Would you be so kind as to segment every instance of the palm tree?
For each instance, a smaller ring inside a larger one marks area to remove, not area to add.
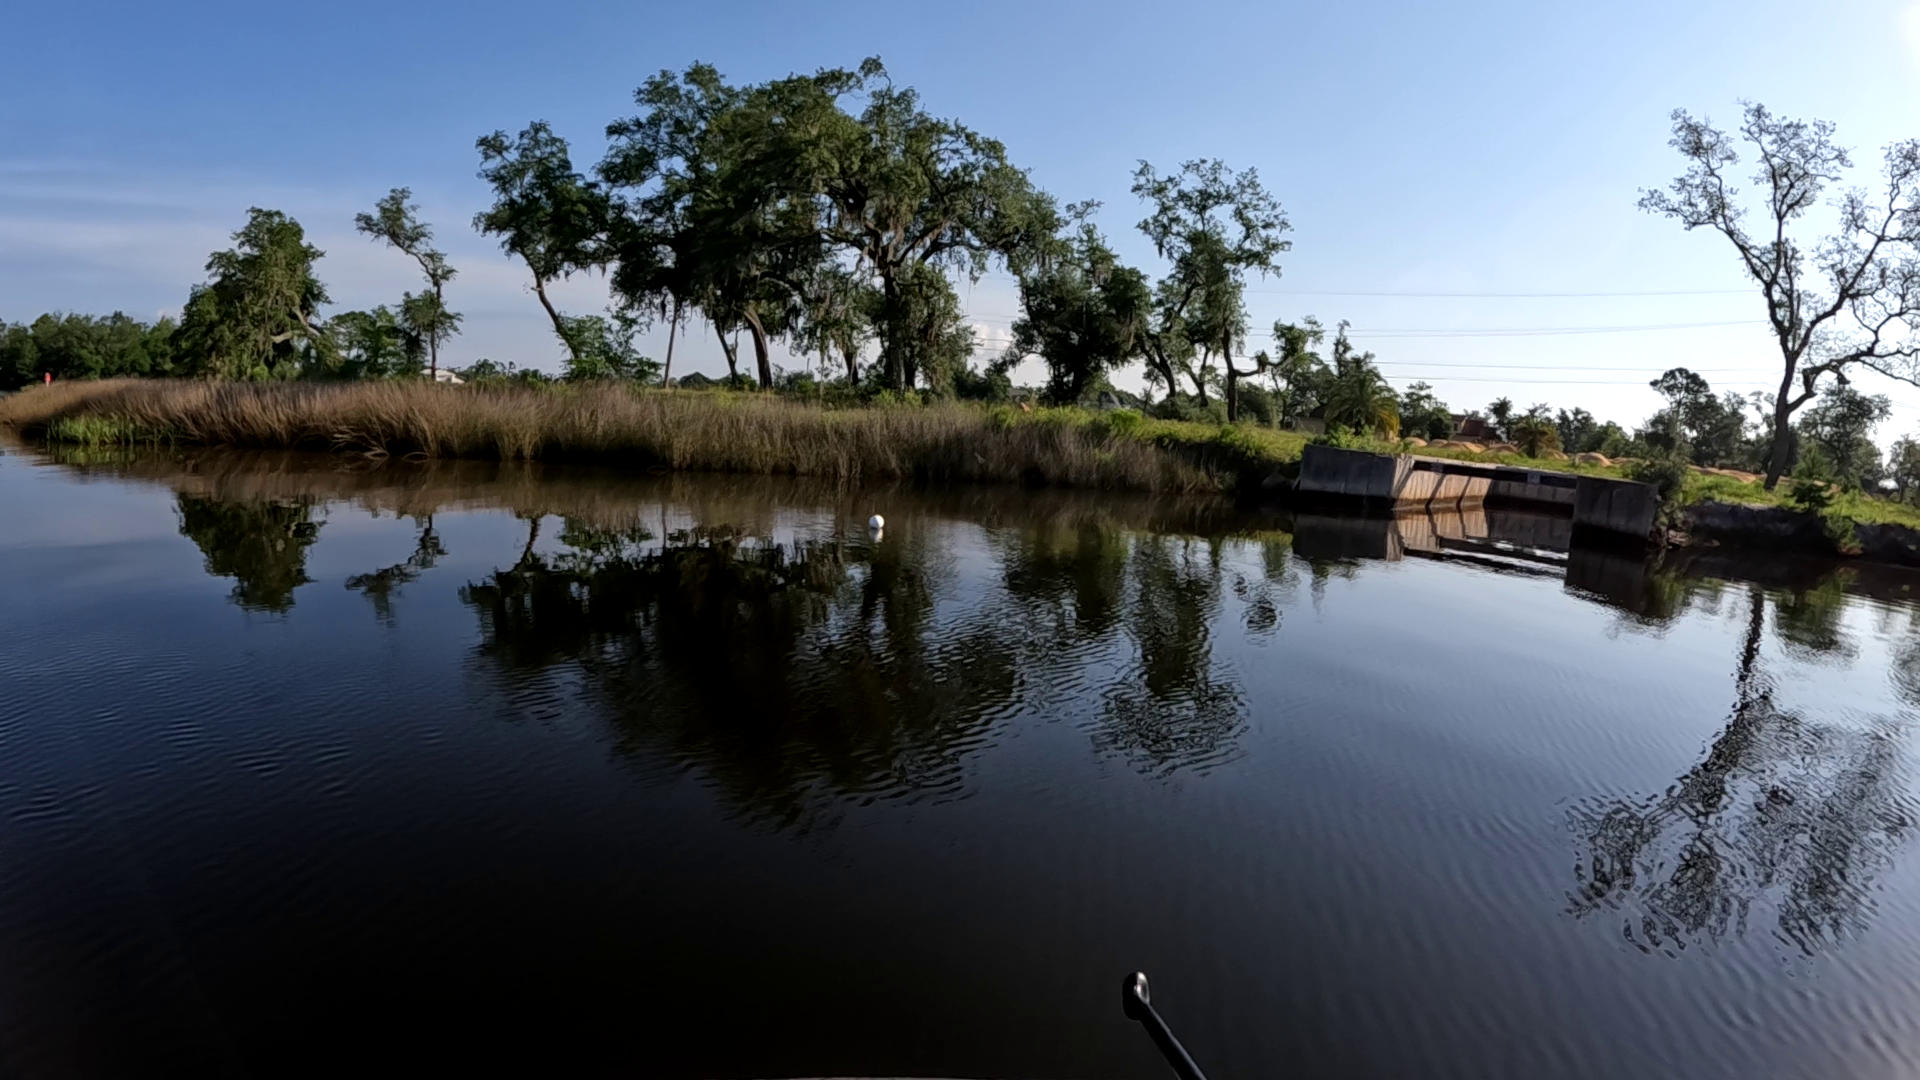
[[[1399,429],[1399,397],[1374,363],[1374,355],[1370,352],[1356,354],[1347,336],[1347,322],[1341,321],[1333,348],[1334,371],[1327,390],[1325,419],[1329,427],[1338,424],[1353,430],[1389,437],[1397,436]]]

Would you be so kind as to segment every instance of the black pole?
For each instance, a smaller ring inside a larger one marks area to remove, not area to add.
[[[1126,1016],[1142,1024],[1180,1080],[1205,1080],[1204,1075],[1173,1034],[1168,1026],[1151,1005],[1147,976],[1142,972],[1134,972],[1123,979],[1123,1007]]]

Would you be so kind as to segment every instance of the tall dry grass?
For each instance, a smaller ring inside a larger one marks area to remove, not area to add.
[[[262,384],[115,379],[35,387],[0,399],[0,422],[28,435],[68,432],[193,445],[337,451],[376,455],[513,460],[595,460],[676,470],[811,476],[854,482],[898,479],[1043,483],[1060,486],[1164,492],[1217,491],[1233,482],[1230,469],[1083,421],[964,406],[830,409],[760,395],[647,391],[616,385],[553,388],[442,386],[420,383]]]

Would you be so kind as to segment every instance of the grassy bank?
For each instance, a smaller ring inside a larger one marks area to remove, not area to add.
[[[671,470],[821,477],[838,481],[934,480],[1029,483],[1065,487],[1169,493],[1217,491],[1295,472],[1307,439],[1298,433],[1144,418],[1134,413],[961,405],[832,408],[754,393],[659,391],[618,384],[502,387],[438,386],[420,382],[312,383],[220,383],[180,380],[107,380],[40,385],[0,399],[0,423],[28,436],[79,446],[162,444],[332,451],[378,456],[515,461],[592,461]],[[1695,470],[1687,481],[1682,501],[1772,506],[1786,501],[1757,482]],[[1920,526],[1920,509],[1855,493],[1839,493],[1826,513],[1858,523]],[[1622,466],[1544,460],[1451,447],[1421,447],[1418,455],[1617,477],[1628,473]],[[1401,443],[1381,442],[1363,448],[1403,453]]]
[[[1290,470],[1305,442],[1299,435],[1145,419],[1133,414],[956,405],[833,409],[755,394],[643,390],[621,385],[541,387],[455,387],[421,383],[269,384],[120,380],[39,386],[0,400],[0,422],[28,435],[84,445],[161,443],[515,461],[591,460],[686,471],[815,476],[847,481],[911,479],[1038,483],[1058,486],[1162,492],[1223,491],[1243,477]]]
[[[1365,448],[1384,453],[1408,452],[1420,456],[1625,479],[1632,479],[1631,470],[1622,464],[1583,464],[1574,460],[1548,460],[1531,458],[1515,453],[1477,452],[1457,447],[1417,447],[1405,450],[1400,443],[1383,441],[1368,444]],[[1761,482],[1694,468],[1689,474],[1680,499],[1686,505],[1711,502],[1756,506],[1790,506],[1787,494],[1792,481],[1783,481],[1777,491],[1767,491]],[[1855,492],[1835,491],[1826,512],[1829,517],[1868,525],[1893,524],[1920,529],[1920,508]]]

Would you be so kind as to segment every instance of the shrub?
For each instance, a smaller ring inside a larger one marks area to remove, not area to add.
[[[1343,424],[1336,423],[1329,426],[1324,434],[1315,437],[1309,441],[1309,445],[1324,445],[1343,449],[1370,450],[1377,449],[1376,441],[1363,433],[1354,431]]]
[[[1123,408],[1113,410],[1105,414],[1102,421],[1107,431],[1115,436],[1130,437],[1137,435],[1145,422],[1141,414],[1131,409]]]
[[[1212,399],[1202,407],[1196,397],[1182,394],[1161,402],[1154,406],[1155,417],[1162,419],[1216,425],[1225,422],[1225,403]]]
[[[1834,500],[1834,471],[1829,461],[1817,445],[1809,445],[1794,468],[1787,498],[1789,505],[1806,512],[1823,513],[1830,508]]]
[[[1684,452],[1671,448],[1654,451],[1634,463],[1627,471],[1628,478],[1654,486],[1659,503],[1654,524],[1662,533],[1678,524],[1679,510],[1691,471],[1690,464]]]

